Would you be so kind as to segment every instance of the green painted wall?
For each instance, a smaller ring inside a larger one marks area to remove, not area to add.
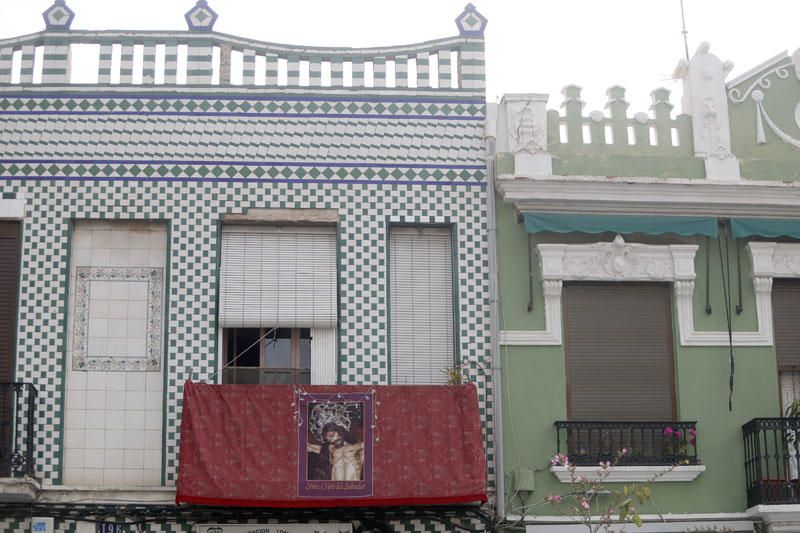
[[[799,154],[796,149],[781,141],[764,121],[765,144],[756,143],[756,103],[749,94],[740,104],[729,98],[729,112],[731,128],[732,151],[740,161],[742,177],[752,179],[775,180],[800,180]],[[789,67],[789,75],[782,78],[774,74],[768,76],[769,87],[757,86],[763,96],[763,106],[768,116],[779,129],[795,139],[800,139],[800,128],[796,120],[797,95],[800,91],[800,82],[794,74],[794,67]],[[745,90],[758,80],[761,73],[741,83],[737,87]]]
[[[677,329],[677,317],[673,317],[677,400],[679,419],[698,421],[698,453],[707,470],[695,482],[654,484],[654,500],[661,512],[689,513],[742,512],[746,508],[741,425],[753,418],[779,415],[779,398],[774,348],[735,348],[736,366],[733,412],[728,412],[728,347],[680,347]],[[502,347],[505,470],[508,475],[519,468],[535,469],[536,490],[528,504],[552,493],[564,491],[568,486],[558,482],[548,470],[548,461],[556,451],[554,421],[566,419],[566,393],[565,358],[562,346]],[[528,285],[527,237],[514,209],[497,199],[498,247],[501,301],[501,330],[539,330],[544,328],[544,314],[538,265],[534,262],[534,309],[527,313]],[[651,244],[692,243],[701,245],[695,264],[697,275],[694,303],[695,325],[698,330],[723,330],[726,323],[720,271],[720,255],[716,239],[710,241],[710,251],[703,238],[629,236],[627,240]],[[732,317],[735,330],[753,330],[757,326],[748,255],[742,248],[740,258],[742,269],[743,313]],[[537,234],[536,242],[587,242],[610,241],[614,235],[559,235]],[[519,498],[510,498],[506,513],[550,514],[554,511],[547,505],[526,506]],[[710,253],[712,315],[705,315],[706,253]],[[733,307],[738,302],[735,267],[732,281]],[[507,494],[513,497],[513,480],[507,476]],[[735,248],[731,247],[727,259],[733,264],[736,257]],[[641,512],[655,512],[651,507]]]

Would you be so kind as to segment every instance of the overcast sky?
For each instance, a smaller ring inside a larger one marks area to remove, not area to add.
[[[617,84],[627,87],[631,113],[649,108],[649,92],[661,85],[673,90],[673,103],[679,108],[680,85],[670,79],[676,64],[684,55],[679,0],[471,0],[489,20],[487,32],[488,101],[496,101],[503,93],[534,92],[550,94],[549,108],[558,108],[562,86],[572,83],[582,86],[587,111],[603,107],[607,87]],[[214,30],[261,40],[298,45],[365,46],[405,44],[456,35],[454,20],[467,2],[462,0],[208,0],[220,16]],[[711,52],[736,64],[731,79],[785,50],[793,52],[800,44],[797,28],[800,21],[800,0],[684,0],[691,54],[703,40],[711,43]],[[76,14],[73,29],[187,29],[182,15],[194,4],[194,0],[66,0]],[[0,38],[35,32],[45,28],[40,14],[53,2],[49,0],[0,0]]]

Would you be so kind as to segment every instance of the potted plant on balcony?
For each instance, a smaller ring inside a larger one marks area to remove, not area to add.
[[[797,427],[796,423],[786,421],[784,425],[784,433],[788,471],[788,479],[791,481],[797,481],[800,476],[800,470],[798,467],[798,458]],[[784,418],[797,420],[796,419],[800,418],[800,400],[796,399],[787,407],[784,413]]]
[[[678,465],[691,463],[690,459],[689,446],[695,447],[697,435],[697,431],[694,427],[687,430],[675,429],[671,426],[668,426],[663,429],[663,455],[670,463]]]

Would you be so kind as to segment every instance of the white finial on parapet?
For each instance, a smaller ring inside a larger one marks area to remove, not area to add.
[[[739,161],[731,152],[730,124],[725,79],[733,65],[729,62],[724,63],[711,53],[709,43],[703,41],[691,61],[681,60],[676,68],[674,76],[683,79],[684,94],[682,100],[683,113],[691,115],[695,156],[705,158],[706,178],[729,179],[740,179]]]
[[[65,0],[55,0],[54,4],[42,13],[46,26],[46,30],[69,30],[76,14],[66,5]]]
[[[186,13],[185,16],[190,31],[212,31],[215,23],[219,15],[208,5],[207,0],[198,0],[195,6]]]

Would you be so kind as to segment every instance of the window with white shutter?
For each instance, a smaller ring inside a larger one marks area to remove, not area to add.
[[[224,365],[223,381],[233,383],[299,383],[336,384],[337,278],[337,236],[335,227],[283,227],[248,225],[239,226],[229,225],[222,228],[220,276],[219,323],[223,330]]]
[[[455,363],[452,237],[450,228],[391,227],[389,233],[389,250],[391,361],[391,383],[396,384],[438,384],[447,382],[445,370]]]

